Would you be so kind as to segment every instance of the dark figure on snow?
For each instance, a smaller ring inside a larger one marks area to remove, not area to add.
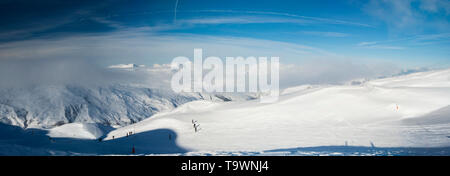
[[[198,132],[198,127],[201,125],[197,124],[194,124],[195,133],[196,132]]]

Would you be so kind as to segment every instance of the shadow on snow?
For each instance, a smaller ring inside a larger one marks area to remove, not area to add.
[[[144,154],[182,154],[189,151],[181,147],[176,144],[177,133],[169,129],[160,129],[134,134],[127,137],[123,137],[105,141],[69,138],[51,138],[47,135],[47,131],[38,129],[23,129],[16,126],[6,125],[0,123],[0,155],[125,155],[132,154],[132,148],[135,147],[135,154],[139,155]],[[304,147],[268,150],[261,153],[247,153],[243,155],[247,155],[319,155],[403,155],[415,155],[439,155],[450,156],[450,147],[422,148],[395,147],[393,148],[353,146],[319,146],[317,147]]]
[[[354,146],[319,146],[317,147],[302,147],[294,148],[278,149],[263,151],[266,153],[276,153],[288,155],[342,155],[346,156],[351,155],[364,155],[387,156],[434,156],[450,156],[450,147],[426,147],[422,148],[418,147],[376,147]]]
[[[161,154],[184,153],[188,152],[187,150],[177,145],[176,142],[177,135],[174,131],[167,129],[160,129],[134,134],[127,137],[123,137],[112,140],[103,141],[86,139],[64,138],[51,138],[47,135],[47,131],[38,129],[24,129],[15,126],[0,124],[0,155],[123,155],[132,154],[132,149],[134,146],[135,154]]]

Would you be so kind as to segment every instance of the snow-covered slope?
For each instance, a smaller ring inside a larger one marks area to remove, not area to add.
[[[446,69],[448,70],[442,70],[423,72],[413,73],[408,75],[404,75],[395,77],[376,80],[371,82],[370,84],[379,86],[390,87],[446,87],[450,87],[450,69]]]
[[[355,155],[391,154],[450,155],[450,70],[438,70],[363,82],[357,85],[307,85],[290,88],[282,91],[279,101],[271,104],[260,104],[259,100],[233,101],[227,100],[249,99],[249,96],[239,95],[190,94],[180,95],[164,91],[132,86],[117,86],[98,88],[65,87],[37,88],[26,91],[18,90],[1,94],[0,114],[10,124],[24,124],[37,126],[45,124],[52,126],[60,121],[68,122],[72,114],[77,114],[72,122],[48,129],[24,129],[14,126],[0,124],[0,155],[69,155],[92,154],[130,154],[132,148],[136,149],[136,154],[155,154],[184,153],[188,155],[220,154],[229,155],[265,155],[282,154],[306,155],[317,154],[326,155],[340,153]],[[99,125],[103,123],[123,125],[116,129]],[[197,133],[193,126],[193,121],[200,125]],[[82,104],[79,108],[67,105]],[[133,119],[138,123],[129,123]],[[93,140],[100,138],[104,141]],[[145,118],[146,113],[151,114]]]
[[[184,104],[172,111],[158,114],[153,117],[131,125],[114,130],[107,135],[106,140],[112,140],[112,136],[119,138],[125,136],[127,132],[141,133],[161,129],[171,129],[177,134],[176,142],[178,146],[197,152],[236,151],[260,151],[276,149],[315,146],[332,146],[339,145],[390,147],[435,147],[450,146],[450,115],[448,109],[450,102],[450,70],[439,70],[371,81],[355,86],[348,85],[342,86],[303,86],[289,89],[282,94],[278,102],[271,104],[261,104],[257,101],[235,102],[223,102],[195,101]],[[192,120],[196,120],[200,126],[200,131],[196,133],[193,127]],[[420,123],[411,123],[410,119],[420,118]],[[438,123],[424,124],[428,119]]]
[[[68,123],[70,124],[65,124],[61,126],[55,127],[51,129],[50,129],[48,134],[50,137],[59,138],[69,138],[90,139],[97,139],[101,137],[104,133],[97,125],[98,124],[78,123]]]
[[[170,110],[184,103],[196,100],[226,101],[235,100],[244,100],[254,98],[248,95],[224,94],[204,94],[192,93],[176,94],[170,90],[150,88],[136,85],[124,85],[94,86],[88,87],[84,86],[65,85],[61,86],[41,86],[29,88],[0,89],[0,122],[25,128],[50,128],[73,122],[84,123],[96,123],[115,127],[128,125],[140,121],[153,115],[156,113]]]

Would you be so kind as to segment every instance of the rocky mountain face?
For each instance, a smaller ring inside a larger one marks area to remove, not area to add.
[[[240,100],[246,100],[255,98],[254,96],[242,94],[238,95],[234,94],[219,94],[185,93],[179,94],[175,93],[170,90],[162,89],[149,88],[141,86],[125,85],[95,86],[91,87],[68,85],[62,86],[40,86],[29,88],[12,89],[12,88],[0,90],[0,122],[6,124],[18,126],[25,128],[50,128],[73,122],[90,123],[96,123],[113,127],[129,125],[142,120],[162,111],[167,111],[187,102],[198,100],[225,101]]]

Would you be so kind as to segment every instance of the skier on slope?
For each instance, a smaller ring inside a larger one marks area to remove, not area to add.
[[[198,132],[199,129],[197,128],[200,126],[197,122],[196,120],[192,119],[192,122],[195,132]]]
[[[196,132],[198,132],[198,127],[201,125],[197,124],[194,124],[195,133]]]

